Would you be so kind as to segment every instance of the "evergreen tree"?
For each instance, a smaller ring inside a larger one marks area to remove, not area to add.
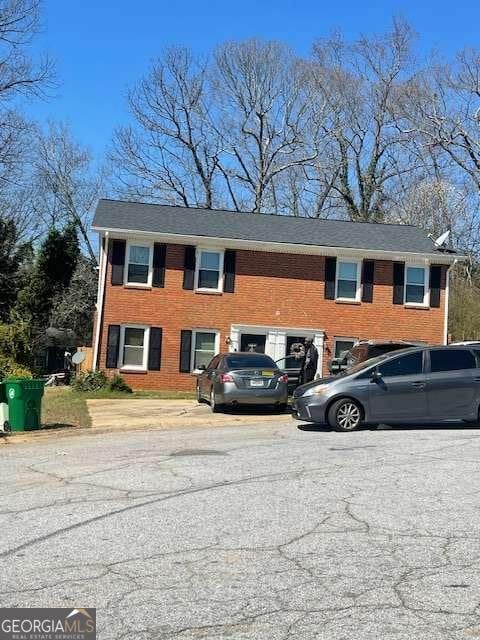
[[[0,216],[0,322],[7,322],[10,317],[10,313],[16,302],[18,292],[24,284],[24,269],[22,268],[31,254],[31,249],[30,245],[26,244],[19,245],[17,229],[14,220],[10,219],[2,219]]]
[[[30,271],[27,284],[19,294],[16,311],[19,317],[29,323],[33,331],[40,332],[44,331],[48,326],[54,298],[63,292],[69,285],[80,255],[80,250],[76,231],[74,225],[69,225],[62,231],[52,228],[48,233],[39,250],[35,261]]]

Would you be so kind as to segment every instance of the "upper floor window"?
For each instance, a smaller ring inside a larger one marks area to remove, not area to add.
[[[405,303],[409,304],[426,305],[428,297],[427,280],[427,276],[428,268],[423,266],[410,266],[406,265],[405,270]]]
[[[130,284],[151,285],[151,247],[147,245],[128,244],[127,266],[126,275],[126,284]]]
[[[339,260],[337,264],[336,277],[336,299],[345,300],[352,300],[356,301],[360,300],[360,264],[356,261],[347,261]]]
[[[197,264],[196,275],[196,289],[207,291],[222,291],[223,278],[222,276],[223,270],[223,251],[199,250],[196,263]]]

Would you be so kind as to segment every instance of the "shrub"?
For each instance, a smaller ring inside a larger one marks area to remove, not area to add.
[[[126,393],[133,393],[132,389],[127,383],[124,378],[117,374],[115,374],[110,380],[108,386],[111,391],[114,391]]]
[[[85,392],[97,391],[106,387],[108,382],[108,378],[103,371],[90,371],[79,374],[72,382],[72,388],[78,391]]]
[[[22,366],[17,363],[12,359],[0,354],[0,380],[13,377],[18,378],[32,378],[32,374],[30,370]]]

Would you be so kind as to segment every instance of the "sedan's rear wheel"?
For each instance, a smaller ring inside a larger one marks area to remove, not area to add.
[[[328,415],[328,424],[337,431],[344,431],[342,432],[352,431],[358,428],[361,422],[362,416],[362,412],[360,407],[354,400],[347,398],[343,398],[334,403],[329,410]]]
[[[210,394],[210,403],[211,411],[214,413],[221,412],[222,408],[222,405],[218,404],[216,399],[216,395],[214,390],[212,386],[212,388]]]

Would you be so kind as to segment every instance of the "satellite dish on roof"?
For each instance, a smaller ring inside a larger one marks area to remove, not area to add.
[[[451,231],[449,228],[448,230],[438,237],[434,242],[436,248],[439,248],[444,246],[448,240],[450,235]]]
[[[78,351],[72,356],[72,360],[73,364],[78,365],[82,363],[85,359],[86,355],[84,352]]]

